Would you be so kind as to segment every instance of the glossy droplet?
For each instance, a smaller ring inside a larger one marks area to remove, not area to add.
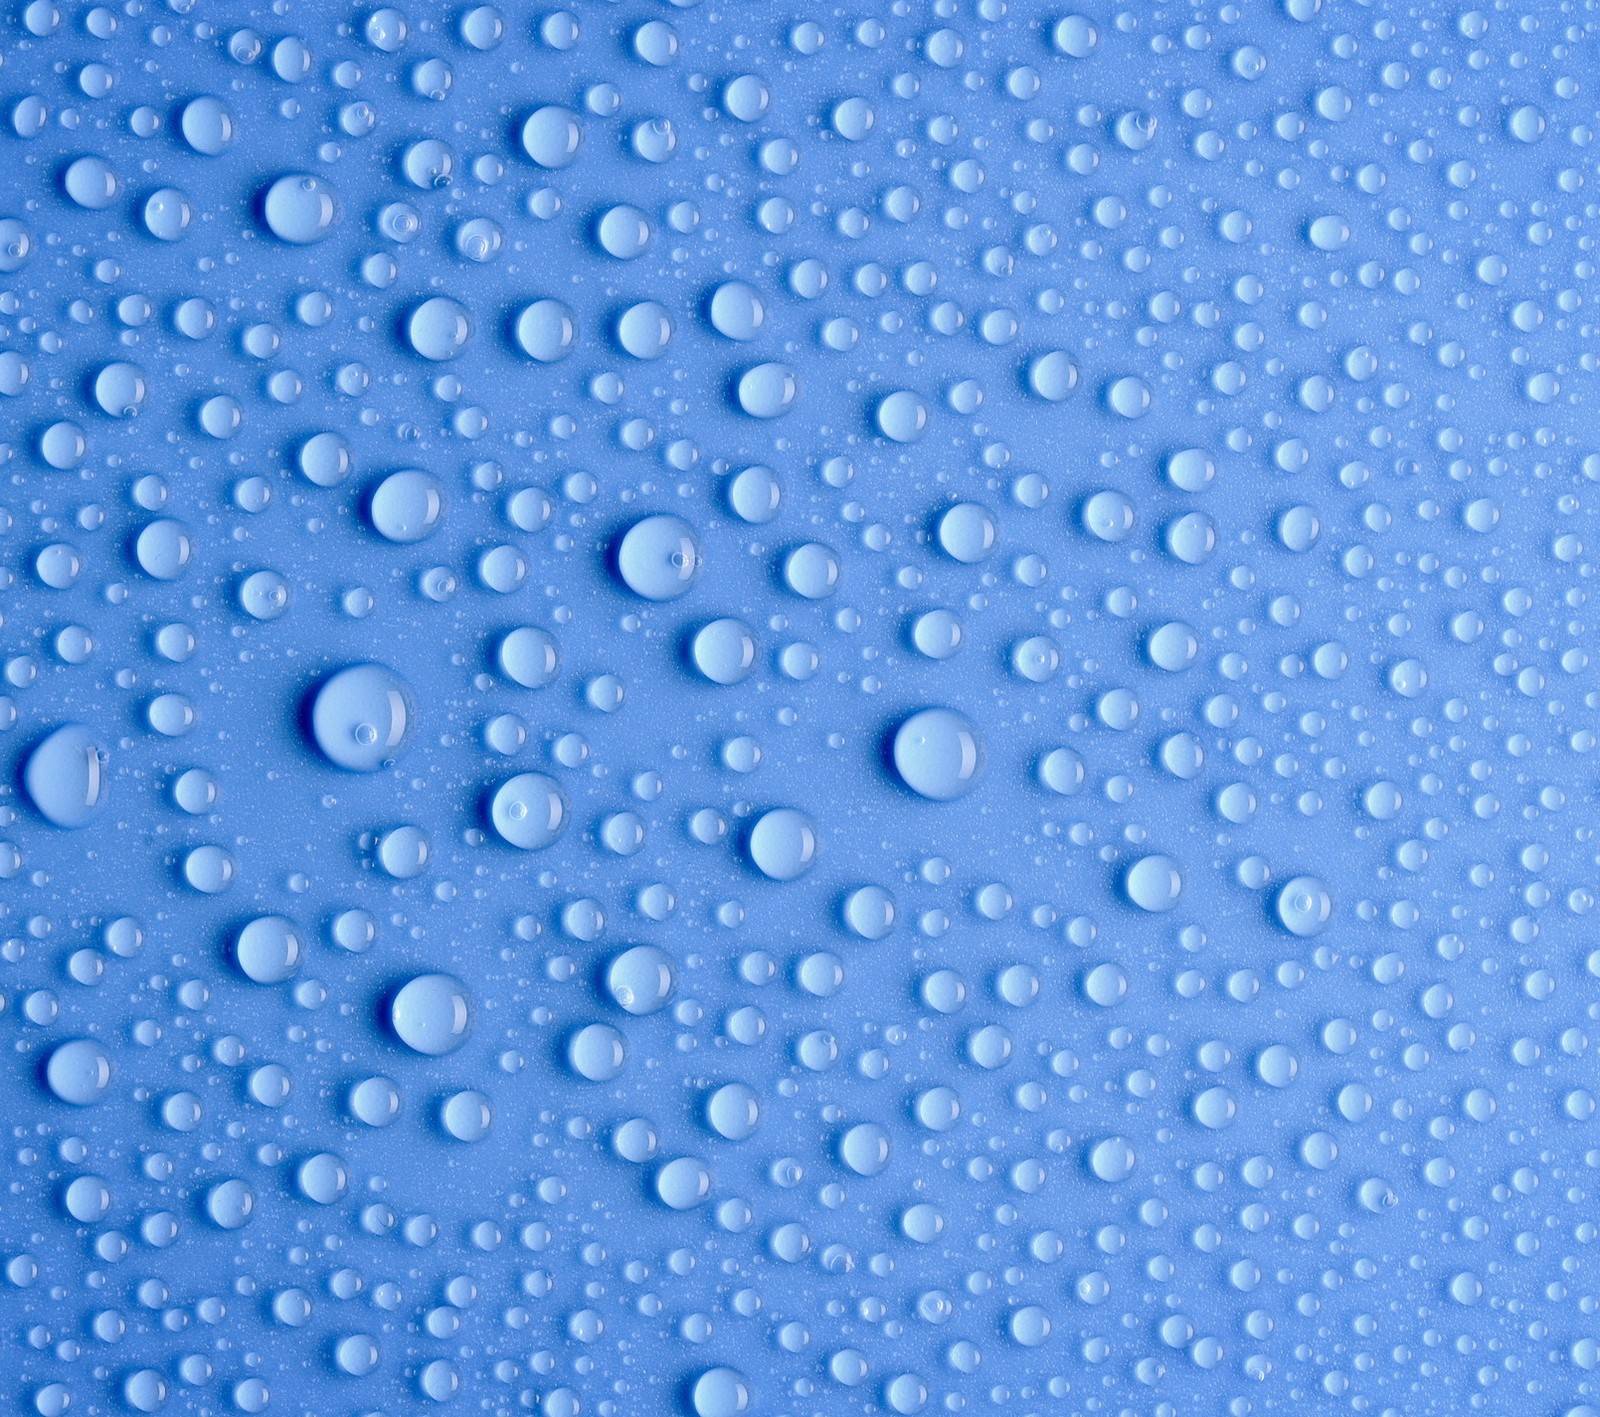
[[[698,539],[694,527],[679,517],[656,514],[636,522],[619,538],[613,555],[616,571],[628,589],[647,600],[662,601],[678,598],[692,588],[701,571],[702,563]]]
[[[465,350],[472,337],[472,322],[468,308],[457,301],[444,297],[433,297],[423,302],[412,311],[406,322],[406,337],[413,350],[424,358],[436,362],[454,359]]]
[[[986,560],[993,551],[999,536],[998,524],[993,514],[988,508],[976,503],[958,503],[942,514],[937,525],[937,535],[940,545],[950,557],[965,564],[975,564]]]
[[[529,772],[511,777],[494,789],[488,804],[489,821],[500,840],[525,852],[542,850],[554,844],[565,832],[571,817],[571,807],[559,784],[546,775]]]
[[[795,371],[786,364],[771,362],[754,366],[739,376],[736,385],[736,397],[739,408],[751,417],[765,420],[778,418],[789,412],[799,397],[800,385]]]
[[[20,777],[28,799],[39,814],[55,826],[72,829],[85,827],[102,812],[107,802],[109,754],[96,735],[83,725],[67,724],[51,732],[28,751]]]
[[[626,1063],[627,1054],[623,1034],[609,1025],[594,1023],[579,1028],[567,1042],[567,1058],[569,1065],[578,1076],[590,1082],[608,1082],[620,1075]]]
[[[1285,883],[1278,891],[1275,900],[1275,909],[1278,920],[1289,933],[1303,937],[1310,937],[1319,934],[1326,928],[1332,917],[1332,898],[1326,886],[1319,880],[1310,876],[1297,876]]]
[[[754,287],[742,281],[727,281],[714,288],[706,303],[707,318],[718,333],[731,340],[745,342],[755,339],[763,331],[767,318],[765,302]]]
[[[905,720],[894,733],[892,752],[896,772],[907,787],[917,794],[934,801],[952,801],[965,795],[977,780],[983,769],[984,751],[975,726],[963,715],[949,708],[923,709]]]
[[[246,978],[257,984],[279,984],[293,977],[301,963],[306,946],[298,926],[284,916],[263,916],[250,921],[236,933],[232,947],[234,964]]]
[[[929,426],[930,414],[926,405],[914,392],[899,389],[879,401],[874,415],[877,427],[884,436],[898,443],[912,443],[923,437]]]
[[[669,1001],[676,986],[677,970],[673,958],[657,946],[635,945],[616,956],[607,968],[606,987],[615,1003],[630,1014],[647,1015],[660,1009]]]
[[[260,198],[263,217],[269,230],[282,241],[294,245],[311,245],[327,237],[338,220],[339,208],[335,192],[323,179],[307,174],[293,174],[278,179],[265,189]]]
[[[415,723],[415,710],[409,685],[393,670],[378,663],[352,665],[326,678],[315,691],[310,710],[311,731],[317,747],[331,764],[353,772],[375,772],[396,759],[404,750]]]
[[[747,835],[746,850],[750,861],[763,876],[778,882],[793,881],[807,873],[815,864],[818,848],[816,828],[806,815],[792,808],[778,808],[763,813],[755,822]]]
[[[45,1064],[44,1075],[50,1092],[59,1100],[77,1106],[88,1106],[103,1100],[111,1084],[113,1073],[110,1055],[100,1044],[88,1039],[76,1039],[58,1045],[51,1051]]]
[[[691,1401],[694,1417],[737,1417],[753,1410],[754,1395],[748,1379],[738,1370],[727,1367],[713,1367],[699,1374],[694,1381],[691,1391]]]
[[[453,1052],[467,1040],[472,1024],[471,1008],[465,986],[453,976],[441,973],[425,973],[413,977],[395,992],[388,1006],[388,1022],[396,1037],[412,1051],[429,1056],[437,1056]]]
[[[1129,900],[1142,910],[1150,912],[1163,912],[1171,909],[1177,904],[1183,888],[1183,879],[1177,863],[1170,857],[1159,855],[1149,855],[1141,858],[1132,864],[1124,874],[1123,886]]]
[[[708,623],[695,632],[691,643],[690,652],[695,667],[704,678],[715,684],[727,686],[742,682],[754,670],[757,654],[757,646],[753,631],[741,621],[731,618],[723,618]]]
[[[514,335],[517,345],[531,359],[541,363],[551,363],[566,357],[575,346],[578,334],[576,316],[568,306],[557,300],[541,299],[524,306],[514,320]]]
[[[570,110],[557,105],[546,105],[535,109],[524,122],[521,132],[522,145],[527,155],[537,166],[548,169],[559,169],[569,166],[577,157],[582,143],[583,129],[577,115]]]

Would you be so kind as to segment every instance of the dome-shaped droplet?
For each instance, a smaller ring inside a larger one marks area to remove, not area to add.
[[[267,915],[251,920],[234,935],[231,952],[235,965],[246,978],[257,984],[278,984],[290,979],[298,970],[305,951],[304,939],[298,925],[281,915]]]
[[[471,1029],[471,1008],[465,986],[453,976],[441,973],[426,973],[414,977],[397,990],[389,1002],[388,1022],[397,1038],[416,1053],[437,1056],[452,1052],[465,1042]]]
[[[277,179],[261,195],[262,215],[270,231],[282,241],[295,245],[308,245],[321,241],[330,233],[338,219],[339,207],[335,192],[324,179],[308,174],[294,174]]]
[[[569,109],[555,105],[545,105],[534,110],[524,122],[521,139],[524,150],[537,166],[548,169],[559,169],[569,166],[577,157],[582,143],[583,131],[578,115]]]
[[[315,692],[310,709],[311,730],[316,745],[331,764],[355,772],[375,772],[398,757],[404,749],[416,721],[410,686],[393,670],[379,663],[351,665],[324,680]]]
[[[896,729],[891,750],[895,768],[903,783],[920,796],[936,801],[951,801],[968,793],[981,773],[984,760],[983,745],[971,720],[951,708],[928,708],[911,715]]]
[[[615,957],[608,966],[605,978],[607,990],[618,1006],[633,1015],[647,1015],[660,1009],[669,1001],[676,986],[677,971],[675,961],[667,952],[653,945],[634,945]]]
[[[1136,860],[1124,873],[1123,886],[1128,899],[1142,910],[1153,912],[1162,912],[1172,909],[1177,903],[1183,889],[1183,879],[1177,863],[1169,856],[1151,855]]]
[[[792,808],[778,808],[766,812],[757,818],[746,838],[746,850],[751,863],[765,876],[773,881],[788,882],[806,874],[815,863],[818,849],[817,830],[809,817]]]
[[[614,557],[616,571],[626,586],[636,594],[648,600],[663,601],[677,598],[692,588],[700,573],[702,563],[696,531],[689,523],[676,516],[662,514],[647,517],[633,524],[616,543]]]
[[[76,1039],[58,1045],[50,1053],[45,1065],[44,1074],[49,1091],[61,1101],[77,1106],[88,1106],[101,1100],[109,1089],[113,1073],[110,1054],[99,1043],[89,1039]]]
[[[716,286],[706,303],[706,313],[714,329],[728,339],[743,342],[754,340],[766,324],[766,309],[764,301],[754,287],[742,281],[729,281]]]
[[[1296,936],[1309,937],[1319,934],[1327,927],[1332,915],[1332,898],[1326,886],[1319,879],[1309,876],[1297,876],[1286,882],[1277,893],[1274,904],[1276,915],[1283,928]]]
[[[29,800],[42,817],[57,827],[80,828],[89,824],[103,809],[107,800],[107,766],[109,754],[97,736],[83,725],[66,724],[50,733],[30,749],[23,763],[22,784]]]
[[[454,359],[465,350],[472,337],[472,322],[469,310],[458,301],[442,296],[436,296],[424,301],[413,310],[406,321],[406,338],[412,349],[424,358],[436,362]]]
[[[551,845],[563,835],[571,819],[571,806],[559,783],[544,774],[529,772],[510,777],[495,789],[488,803],[489,821],[498,837],[507,844],[526,851],[541,850]]]

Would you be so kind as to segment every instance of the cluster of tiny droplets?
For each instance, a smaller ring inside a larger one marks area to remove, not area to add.
[[[1600,450],[1594,411],[1597,7],[1589,0],[1388,3],[883,0],[867,12],[755,0],[535,6],[20,0],[0,20],[0,673],[0,1014],[8,1127],[0,1221],[0,1402],[19,1414],[533,1412],[544,1417],[974,1412],[1159,1417],[1311,1412],[1594,1417],[1600,1403],[1594,1064],[1595,718],[1587,560]]]

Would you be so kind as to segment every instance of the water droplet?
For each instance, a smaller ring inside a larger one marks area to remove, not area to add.
[[[429,1056],[438,1056],[453,1052],[467,1040],[472,1024],[471,1009],[465,986],[450,974],[426,973],[413,977],[395,992],[388,1005],[388,1022],[396,1037],[414,1052]]]
[[[896,771],[903,783],[918,795],[936,801],[952,801],[967,794],[983,771],[984,751],[974,725],[963,715],[949,708],[930,708],[917,712],[902,722],[893,736],[892,755]]]

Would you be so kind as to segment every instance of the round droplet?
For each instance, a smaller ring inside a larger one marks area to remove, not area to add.
[[[755,339],[766,323],[766,306],[754,287],[742,281],[727,281],[713,289],[706,305],[707,315],[714,329],[728,339],[743,342]]]
[[[1183,886],[1182,876],[1177,863],[1172,858],[1161,855],[1152,855],[1141,858],[1127,869],[1123,878],[1123,886],[1128,899],[1140,909],[1151,912],[1162,912],[1172,909],[1178,902]]]
[[[1084,502],[1082,510],[1082,521],[1085,528],[1091,535],[1102,541],[1115,543],[1124,540],[1132,530],[1136,519],[1132,502],[1120,492],[1105,490],[1094,494]]]
[[[761,1112],[757,1092],[747,1084],[735,1082],[724,1085],[712,1092],[706,1103],[706,1120],[712,1131],[726,1140],[743,1141],[753,1136],[759,1127]]]
[[[878,402],[875,413],[875,420],[880,432],[892,441],[905,444],[917,441],[926,433],[930,419],[928,407],[919,396],[909,390],[900,390],[891,393]]]
[[[470,312],[459,302],[440,295],[424,301],[413,310],[406,323],[406,338],[412,349],[424,358],[436,362],[454,359],[463,352],[471,340],[472,324]]]
[[[569,165],[576,159],[582,143],[583,131],[578,115],[569,109],[554,104],[536,108],[526,120],[522,128],[521,139],[524,150],[537,166],[548,169],[560,169]]]
[[[105,210],[116,200],[122,189],[121,181],[114,170],[106,160],[97,156],[85,156],[74,160],[64,171],[61,179],[64,192],[73,203],[86,210]]]
[[[737,381],[735,392],[738,405],[749,416],[760,419],[775,419],[789,412],[799,395],[800,388],[797,373],[787,364],[768,361],[744,372]]]
[[[710,622],[698,630],[691,641],[690,652],[694,666],[706,679],[715,684],[727,686],[742,682],[753,670],[757,656],[757,645],[752,629],[742,621],[730,617]]]
[[[620,260],[632,260],[642,254],[649,242],[651,231],[649,220],[639,208],[626,204],[620,204],[605,211],[596,224],[594,230],[596,238],[607,253]]]
[[[155,580],[169,581],[179,578],[189,566],[194,554],[194,544],[187,527],[172,518],[159,518],[146,524],[137,535],[134,546],[135,557],[141,569]]]
[[[237,1230],[248,1224],[254,1214],[256,1198],[248,1183],[239,1178],[231,1178],[215,1184],[206,1192],[205,1205],[207,1215],[215,1225],[224,1230]]]
[[[77,1106],[88,1106],[101,1100],[109,1088],[112,1077],[111,1055],[98,1043],[89,1039],[77,1039],[60,1044],[50,1053],[45,1066],[45,1080],[50,1091],[59,1100]]]
[[[879,1174],[889,1163],[891,1149],[889,1133],[878,1123],[862,1123],[848,1129],[839,1140],[839,1157],[850,1170],[861,1176],[873,1176]]]
[[[710,1195],[712,1178],[709,1168],[701,1159],[692,1157],[680,1157],[666,1163],[658,1170],[655,1180],[656,1195],[670,1208],[679,1211],[691,1209],[703,1203]]]
[[[192,100],[185,105],[180,116],[180,130],[185,142],[197,153],[207,156],[219,156],[231,146],[237,132],[232,114],[222,100],[211,96],[203,96]]]
[[[1076,59],[1085,59],[1098,48],[1099,34],[1097,27],[1092,21],[1083,15],[1073,14],[1063,18],[1056,23],[1052,37],[1056,48],[1063,54]]]
[[[1065,401],[1075,390],[1079,381],[1078,367],[1064,351],[1054,350],[1036,357],[1028,365],[1028,385],[1032,392],[1041,399],[1054,403]]]
[[[757,818],[747,837],[746,850],[750,861],[763,875],[774,881],[788,882],[806,874],[815,863],[818,849],[816,828],[808,816],[792,808],[780,808],[767,811]]]
[[[727,486],[727,500],[730,507],[742,520],[753,525],[766,524],[777,514],[781,501],[781,486],[775,471],[763,465],[754,465],[745,468],[729,479]]]
[[[509,632],[499,642],[496,657],[501,672],[513,683],[525,688],[536,689],[544,687],[554,680],[560,668],[560,645],[549,632],[537,626],[521,626]]]
[[[133,418],[142,410],[150,389],[144,371],[137,365],[123,361],[119,361],[104,365],[95,376],[93,390],[95,401],[102,411],[116,418]]]
[[[641,1016],[656,1012],[669,1001],[676,985],[676,965],[671,955],[656,946],[636,944],[612,959],[606,973],[606,987],[614,1001],[628,1013]]]
[[[1142,417],[1149,411],[1152,401],[1151,391],[1143,381],[1134,376],[1124,376],[1113,381],[1106,389],[1106,402],[1111,411],[1124,418],[1135,419]]]
[[[687,522],[676,516],[661,514],[647,517],[633,524],[615,546],[614,559],[616,571],[628,588],[647,600],[664,601],[677,598],[692,588],[699,575],[702,564],[696,530]]]
[[[514,328],[516,343],[528,357],[540,363],[552,363],[569,355],[577,342],[577,319],[571,308],[556,299],[541,299],[528,304],[518,314]]]
[[[1137,1160],[1133,1147],[1124,1137],[1114,1136],[1097,1142],[1091,1147],[1088,1158],[1091,1171],[1100,1180],[1109,1183],[1119,1183],[1128,1179],[1135,1167]]]
[[[955,656],[966,636],[961,621],[954,612],[946,609],[937,609],[918,616],[911,626],[911,639],[916,650],[930,660],[943,661]]]
[[[952,506],[940,516],[937,526],[937,538],[944,551],[955,560],[967,564],[975,564],[987,559],[993,551],[998,539],[998,525],[993,513],[986,507],[978,503],[964,502]]]
[[[1201,449],[1186,448],[1171,454],[1166,463],[1166,476],[1172,485],[1182,491],[1193,493],[1202,492],[1211,485],[1217,474],[1217,467],[1213,459]]]
[[[436,532],[444,519],[446,501],[443,486],[432,474],[416,469],[405,469],[388,475],[373,488],[367,501],[367,516],[374,530],[386,540],[398,544],[411,544],[421,541]]]
[[[1074,750],[1064,747],[1051,750],[1039,760],[1037,771],[1040,782],[1051,791],[1060,795],[1073,795],[1080,790],[1085,780],[1086,772],[1081,756]]]
[[[255,983],[269,985],[283,983],[297,973],[305,951],[304,938],[298,926],[284,916],[268,915],[253,919],[240,929],[234,937],[231,952],[234,964],[245,977]]]
[[[893,896],[881,886],[870,885],[861,887],[850,893],[843,905],[844,922],[853,933],[866,940],[875,941],[885,938],[894,928],[897,916],[897,910]]]
[[[43,818],[56,826],[71,829],[86,827],[104,808],[107,798],[107,751],[96,736],[84,725],[66,724],[50,733],[29,751],[22,771],[22,784],[30,802]]]
[[[493,1107],[487,1096],[477,1090],[465,1089],[447,1096],[439,1108],[439,1123],[443,1130],[455,1140],[471,1143],[481,1140],[488,1135],[493,1123]]]
[[[580,1077],[592,1082],[605,1082],[613,1080],[622,1072],[626,1062],[626,1047],[622,1034],[610,1025],[594,1023],[577,1030],[568,1041],[567,1056],[569,1064]]]
[[[1317,878],[1309,876],[1297,876],[1285,883],[1277,893],[1274,906],[1277,917],[1284,928],[1296,936],[1309,937],[1319,934],[1327,927],[1332,915],[1332,898],[1326,886]]]
[[[326,679],[316,691],[309,714],[314,742],[326,758],[336,766],[355,772],[374,772],[395,760],[404,749],[416,719],[410,687],[394,670],[378,663],[351,665]]]
[[[398,1117],[402,1103],[400,1091],[390,1079],[380,1076],[373,1076],[362,1080],[351,1087],[346,1096],[346,1109],[352,1118],[374,1128],[387,1127]]]
[[[1181,672],[1194,664],[1200,652],[1200,642],[1197,631],[1183,622],[1173,621],[1159,627],[1150,633],[1146,641],[1146,653],[1152,664],[1168,672]]]
[[[705,1371],[696,1378],[690,1393],[694,1417],[738,1417],[752,1410],[754,1401],[753,1391],[748,1380],[743,1373],[728,1367],[715,1367]]]
[[[507,844],[526,851],[543,850],[562,837],[570,821],[571,808],[566,795],[555,780],[543,774],[529,772],[513,776],[496,788],[489,802],[488,816],[495,833]]]
[[[927,708],[912,715],[896,729],[891,750],[896,771],[905,785],[920,796],[935,801],[952,801],[968,793],[983,769],[984,751],[975,727],[965,716],[950,708]]]
[[[298,464],[302,475],[310,482],[319,487],[327,488],[339,485],[349,476],[353,466],[353,458],[348,444],[341,434],[329,431],[313,435],[301,445],[298,455]]]
[[[322,179],[310,174],[294,174],[277,179],[265,190],[261,198],[262,213],[269,230],[282,241],[297,245],[313,244],[325,238],[338,220],[339,208],[335,191]]]
[[[831,547],[821,543],[811,542],[794,548],[785,558],[783,565],[784,580],[790,589],[805,599],[818,600],[832,595],[837,589],[842,569],[838,555]]]
[[[415,1052],[430,1056],[440,1056],[454,1051],[465,1042],[471,1027],[471,1010],[465,986],[453,976],[441,973],[427,973],[412,978],[395,993],[389,1003],[388,1018],[390,1026],[398,1039]]]

